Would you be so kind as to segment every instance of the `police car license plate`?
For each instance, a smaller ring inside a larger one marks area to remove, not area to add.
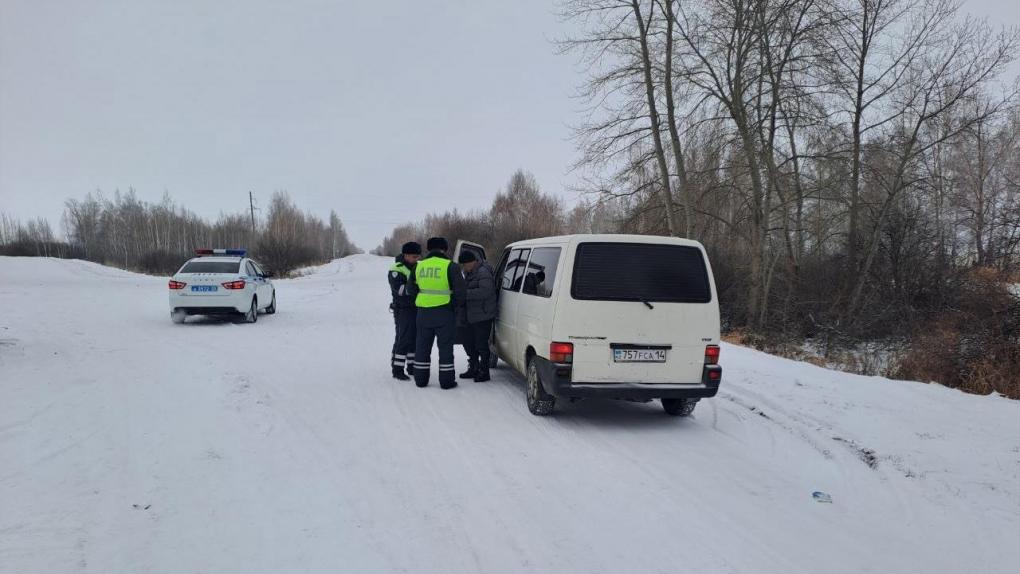
[[[620,363],[631,362],[645,362],[662,363],[666,361],[667,349],[613,349],[613,356],[614,362]]]
[[[190,287],[192,292],[215,292],[218,290],[218,286],[214,285],[194,285]]]

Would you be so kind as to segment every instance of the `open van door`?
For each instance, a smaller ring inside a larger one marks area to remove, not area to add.
[[[464,240],[458,240],[453,255],[452,259],[455,263],[462,252],[469,251],[473,253],[479,260],[487,260],[484,247],[476,243],[474,243]]]

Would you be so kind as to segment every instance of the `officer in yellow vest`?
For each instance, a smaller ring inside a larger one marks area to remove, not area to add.
[[[414,296],[417,309],[416,326],[417,331],[413,365],[415,382],[418,387],[426,387],[429,382],[433,341],[437,341],[439,353],[439,380],[441,388],[450,389],[457,386],[453,350],[456,327],[455,308],[466,300],[466,286],[460,267],[447,257],[448,243],[443,237],[433,237],[427,241],[428,255],[417,263],[408,283],[407,292]]]
[[[402,245],[401,254],[397,256],[388,273],[388,277],[392,298],[391,308],[395,323],[395,337],[391,355],[392,377],[399,380],[409,380],[413,372],[414,349],[416,334],[416,309],[414,298],[406,292],[406,288],[415,265],[421,257],[421,245],[415,242],[409,242]]]

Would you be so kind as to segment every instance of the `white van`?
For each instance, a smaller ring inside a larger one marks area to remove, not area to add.
[[[720,315],[713,275],[703,246],[697,241],[666,237],[630,235],[572,235],[519,241],[507,247],[495,269],[499,298],[499,309],[492,336],[493,357],[497,356],[527,378],[527,404],[534,415],[550,415],[558,398],[575,399],[593,397],[638,400],[661,399],[664,410],[670,415],[689,416],[699,399],[717,394],[722,371],[719,365]],[[461,241],[456,252],[469,249],[484,257],[483,247]]]

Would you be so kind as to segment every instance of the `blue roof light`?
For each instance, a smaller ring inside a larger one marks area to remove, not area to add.
[[[246,250],[242,249],[196,249],[195,253],[200,256],[205,255],[221,255],[243,257],[246,255]]]

